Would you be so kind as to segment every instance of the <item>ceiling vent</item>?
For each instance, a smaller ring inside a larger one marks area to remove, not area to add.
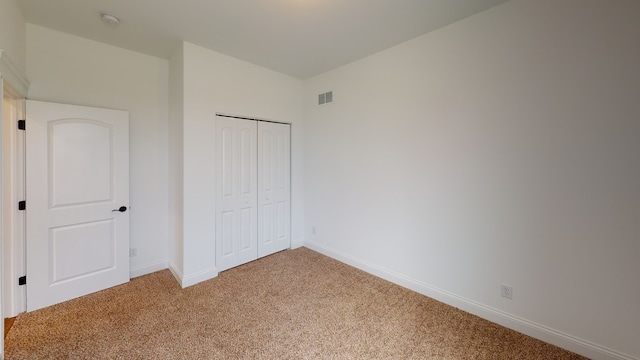
[[[318,104],[321,105],[327,104],[332,102],[333,100],[333,96],[332,91],[331,91],[321,94],[318,95]]]

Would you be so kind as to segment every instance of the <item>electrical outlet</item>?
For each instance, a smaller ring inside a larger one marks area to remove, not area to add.
[[[512,286],[501,284],[500,288],[501,294],[501,296],[505,298],[512,299],[513,297],[513,290]]]
[[[316,235],[316,230],[315,226],[313,227],[311,227],[311,231],[312,235]]]
[[[137,248],[130,248],[130,257],[134,257],[137,256]]]

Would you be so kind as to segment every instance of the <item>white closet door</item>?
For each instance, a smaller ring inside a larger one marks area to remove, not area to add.
[[[258,127],[258,245],[258,258],[286,249],[290,247],[290,125],[266,122],[259,122]]]
[[[216,261],[219,272],[257,259],[257,126],[256,121],[218,117],[216,119],[216,168],[217,172],[216,193]]]

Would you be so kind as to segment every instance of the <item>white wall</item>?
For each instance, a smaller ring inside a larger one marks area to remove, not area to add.
[[[183,180],[183,149],[184,143],[183,139],[184,91],[184,73],[183,50],[181,45],[169,61],[169,168],[169,245],[168,249],[169,257],[169,266],[175,274],[178,279],[183,278],[184,271],[183,252],[183,237],[184,231],[183,222],[184,204],[183,195],[184,191]]]
[[[596,358],[640,358],[640,280],[640,161],[640,71],[640,21],[640,2],[633,0],[602,1],[596,0],[516,0],[305,82],[306,123],[305,152],[305,225],[306,245],[475,313]],[[317,107],[317,94],[333,89],[334,103]],[[500,297],[499,287],[502,282],[513,286],[513,301]]]
[[[5,51],[18,72],[21,76],[25,74],[25,61],[26,57],[25,53],[26,41],[26,25],[22,14],[16,0],[0,0],[0,48]]]
[[[292,123],[292,237],[294,244],[302,244],[302,185],[303,181],[302,150],[302,81],[217,53],[189,43],[183,43],[184,75],[184,111],[183,146],[184,196],[184,270],[182,282],[184,286],[218,275],[215,265],[214,182],[214,122],[216,113],[235,114]]]
[[[138,250],[138,256],[131,258],[131,276],[137,276],[167,267],[168,224],[168,61],[29,24],[27,28],[27,76],[30,80],[29,99],[126,110],[130,113],[130,245]]]

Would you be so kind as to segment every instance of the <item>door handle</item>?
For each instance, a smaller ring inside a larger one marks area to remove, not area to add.
[[[125,206],[121,206],[120,208],[112,210],[112,212],[117,212],[115,211],[123,212],[127,211],[127,207]]]

